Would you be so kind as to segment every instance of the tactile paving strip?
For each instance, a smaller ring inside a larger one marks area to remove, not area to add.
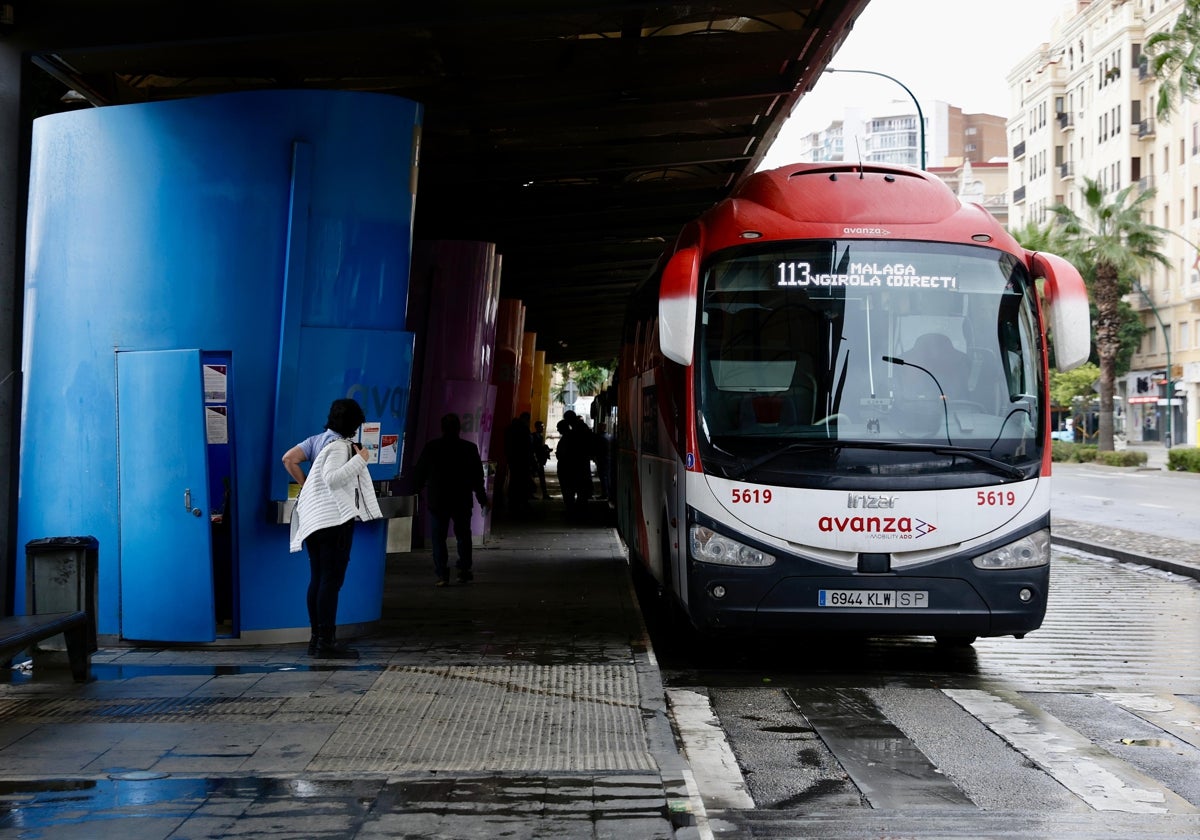
[[[0,719],[33,723],[186,722],[217,726],[229,722],[262,724],[265,731],[300,722],[337,724],[331,736],[319,749],[306,770],[346,772],[459,771],[617,771],[658,769],[646,742],[634,666],[616,664],[548,666],[515,664],[490,666],[388,667],[365,692],[318,695],[216,697],[44,698],[0,698]]]
[[[281,697],[187,697],[88,698],[56,698],[0,699],[0,719],[24,722],[102,722],[108,720],[127,722],[163,722],[217,718],[226,719],[244,719],[247,715],[267,721],[288,699]]]
[[[651,770],[657,768],[648,750],[638,702],[636,671],[629,665],[544,666],[502,665],[494,666],[400,667],[384,672],[306,768],[313,771],[522,770]]]

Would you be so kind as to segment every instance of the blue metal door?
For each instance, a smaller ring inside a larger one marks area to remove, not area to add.
[[[162,641],[205,642],[216,638],[201,358],[198,349],[145,352],[119,352],[117,356],[121,636],[126,639]]]

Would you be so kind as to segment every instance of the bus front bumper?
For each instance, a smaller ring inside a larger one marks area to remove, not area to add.
[[[959,577],[927,577],[905,574],[849,574],[829,576],[786,576],[767,582],[755,575],[720,570],[694,575],[689,611],[698,629],[712,631],[754,631],[769,632],[826,630],[885,635],[1021,636],[1038,628],[1044,620],[1049,580],[1048,565],[1025,569],[996,571],[973,570],[975,580]]]

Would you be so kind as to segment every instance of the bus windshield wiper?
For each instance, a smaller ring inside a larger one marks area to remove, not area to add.
[[[863,444],[868,447],[902,451],[923,451],[939,454],[960,455],[965,458],[990,467],[1001,474],[1017,479],[1025,479],[1025,472],[1020,468],[983,454],[977,450],[967,447],[951,445],[910,443],[906,442],[847,442],[852,446]]]
[[[791,443],[764,454],[752,460],[743,463],[728,477],[736,479],[744,476],[755,469],[780,456],[792,452],[798,452],[835,449],[841,448],[843,442],[835,440],[815,440],[817,441]]]
[[[789,444],[758,457],[741,465],[730,478],[741,478],[753,470],[784,454],[795,452],[849,448],[923,452],[960,456],[990,467],[1001,474],[1016,479],[1025,479],[1025,472],[1019,468],[983,454],[974,449],[946,444],[926,444],[911,442],[860,440],[849,439],[835,440],[831,439]]]

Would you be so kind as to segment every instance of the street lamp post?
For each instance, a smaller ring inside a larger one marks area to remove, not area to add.
[[[1173,400],[1174,391],[1172,375],[1170,341],[1169,330],[1161,318],[1158,310],[1150,296],[1135,278],[1133,285],[1137,292],[1144,298],[1163,332],[1166,357],[1166,432],[1167,436],[1166,447],[1171,448],[1173,441],[1172,421],[1174,410]]]
[[[897,84],[905,91],[912,100],[917,110],[920,146],[919,168],[923,171],[926,167],[926,134],[923,113],[917,98],[907,86],[896,78],[884,73],[870,70],[825,68],[825,73],[853,73],[880,76]]]

